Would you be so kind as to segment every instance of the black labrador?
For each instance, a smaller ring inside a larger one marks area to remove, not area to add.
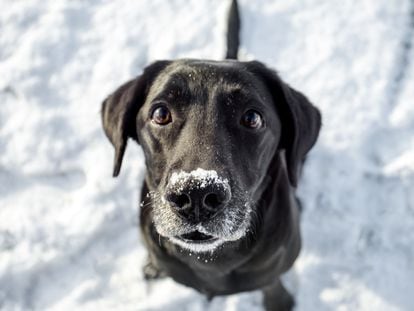
[[[290,310],[295,303],[278,278],[292,266],[300,250],[299,214],[300,210],[295,194],[298,178],[305,156],[315,143],[321,124],[320,114],[304,95],[284,83],[275,72],[258,61],[244,62],[231,59],[219,61],[185,59],[172,61],[158,61],[147,67],[141,75],[121,86],[104,101],[102,108],[103,127],[107,136],[115,148],[114,177],[119,174],[128,137],[141,144],[144,151],[147,170],[142,190],[140,221],[142,234],[149,253],[149,261],[144,270],[147,279],[166,275],[211,297],[259,289],[264,291],[264,304],[267,310]],[[237,5],[234,0],[230,17],[230,32],[238,29]],[[237,54],[234,44],[228,47],[231,55]],[[233,37],[230,41],[238,45],[238,39]]]

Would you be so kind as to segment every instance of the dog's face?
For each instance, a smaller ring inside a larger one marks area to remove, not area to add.
[[[278,145],[281,129],[280,122],[270,94],[263,83],[236,63],[226,63],[188,61],[173,63],[160,73],[151,86],[145,101],[137,116],[137,127],[138,139],[144,150],[148,166],[147,184],[151,192],[155,228],[160,234],[183,246],[195,250],[210,249],[225,242],[240,239],[248,230],[255,194],[266,175],[266,171]]]
[[[211,251],[224,243],[239,240],[255,225],[259,198],[267,185],[268,172],[279,151],[285,150],[291,183],[295,186],[297,172],[305,154],[315,142],[319,127],[319,114],[304,96],[285,85],[275,74],[257,62],[244,63],[233,61],[218,62],[194,60],[183,60],[172,62],[160,62],[148,67],[142,76],[122,86],[104,102],[103,111],[104,128],[116,151],[114,175],[118,175],[127,138],[132,137],[140,143],[144,151],[147,167],[146,184],[149,190],[151,211],[155,227],[159,234],[170,239],[174,243],[194,251]]]

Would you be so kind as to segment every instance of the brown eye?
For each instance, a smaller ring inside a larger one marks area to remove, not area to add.
[[[253,110],[249,110],[242,116],[241,123],[241,124],[248,128],[255,129],[257,129],[263,126],[263,120],[261,116],[257,111]]]
[[[151,117],[152,121],[153,121],[157,124],[161,125],[165,125],[171,122],[172,120],[171,114],[169,110],[169,109],[164,106],[159,106],[153,110]]]

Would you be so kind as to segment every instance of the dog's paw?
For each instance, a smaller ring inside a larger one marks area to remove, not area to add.
[[[294,310],[295,302],[293,298],[289,297],[284,297],[283,299],[279,300],[269,299],[265,299],[264,304],[265,310],[268,311],[290,311]]]
[[[143,267],[143,271],[144,277],[146,280],[151,280],[158,279],[166,277],[166,273],[155,265],[150,261]]]

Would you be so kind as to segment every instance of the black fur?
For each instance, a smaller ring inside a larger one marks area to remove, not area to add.
[[[238,59],[238,52],[240,40],[239,41],[240,25],[240,19],[237,1],[236,0],[232,0],[231,6],[229,11],[228,24],[227,44],[227,48],[226,59]]]

